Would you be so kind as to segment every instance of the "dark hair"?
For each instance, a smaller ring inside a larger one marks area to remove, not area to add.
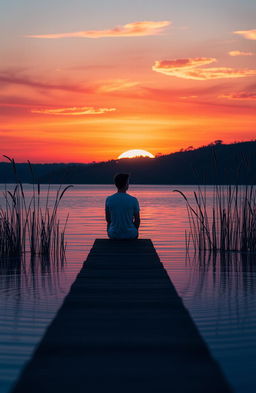
[[[123,188],[125,187],[128,182],[129,178],[129,174],[126,174],[120,173],[116,175],[115,174],[114,181],[114,182],[116,186],[118,189]]]

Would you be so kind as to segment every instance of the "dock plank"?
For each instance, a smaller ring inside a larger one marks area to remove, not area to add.
[[[128,241],[117,241],[105,239],[97,239],[61,308],[47,330],[32,358],[24,369],[12,393],[51,393],[55,392],[70,393],[153,393],[223,393],[231,391],[218,364],[212,357],[162,264],[151,241],[147,239]]]

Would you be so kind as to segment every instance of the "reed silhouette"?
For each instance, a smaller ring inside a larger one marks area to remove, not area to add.
[[[186,203],[190,229],[186,233],[186,247],[190,247],[191,242],[196,252],[202,252],[207,250],[215,252],[219,251],[221,252],[234,251],[256,253],[256,187],[253,185],[240,186],[242,185],[230,185],[226,186],[220,185],[214,185],[210,202],[209,196],[206,192],[206,187],[197,186],[197,191],[194,192],[193,200],[189,201],[185,194],[179,190],[173,190],[179,193],[184,199]]]
[[[35,177],[31,163],[28,160],[28,165],[31,173],[33,190],[30,198],[25,195],[24,187],[18,176],[15,161],[8,156],[4,156],[11,163],[14,174],[16,183],[13,191],[8,190],[5,185],[4,198],[4,206],[0,206],[0,257],[3,261],[4,258],[15,258],[16,263],[21,263],[26,253],[30,251],[31,261],[33,264],[37,255],[47,264],[50,259],[61,260],[65,257],[66,244],[65,239],[65,233],[68,217],[68,215],[62,228],[58,216],[58,207],[66,191],[72,186],[70,185],[65,187],[59,186],[56,193],[55,200],[51,208],[49,202],[51,187],[49,184],[46,198],[46,202],[42,205],[41,196],[41,188],[40,183],[35,183]]]

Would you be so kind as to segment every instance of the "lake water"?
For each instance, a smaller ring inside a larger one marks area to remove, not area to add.
[[[184,233],[188,223],[184,201],[173,189],[178,188],[191,199],[195,186],[131,186],[129,192],[140,200],[141,219],[140,238],[151,238],[163,263],[169,274],[171,279],[215,358],[220,364],[235,392],[244,393],[256,391],[256,278],[255,264],[246,262],[238,255],[229,255],[228,261],[200,261],[192,255],[186,255]],[[95,238],[106,238],[106,226],[104,220],[104,202],[106,197],[115,191],[113,186],[99,185],[77,185],[66,193],[61,205],[60,214],[63,221],[69,212],[70,216],[66,237],[68,242],[67,260],[64,266],[54,264],[51,269],[38,263],[32,270],[29,266],[21,271],[14,273],[4,266],[0,264],[0,393],[8,393],[24,365],[30,358],[33,351],[62,303],[64,298],[81,267]],[[27,184],[26,193],[31,195],[32,187]],[[45,198],[47,187],[43,187],[43,194]],[[212,188],[208,187],[207,193],[211,194]],[[0,185],[1,196],[4,187]]]

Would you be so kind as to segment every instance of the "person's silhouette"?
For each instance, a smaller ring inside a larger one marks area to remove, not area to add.
[[[114,239],[134,239],[138,237],[138,229],[140,225],[140,209],[139,204],[137,198],[134,197],[125,192],[129,189],[129,175],[120,173],[115,176],[114,181],[117,188],[117,192],[106,199],[105,208],[106,217],[107,225],[107,231],[109,238]]]

